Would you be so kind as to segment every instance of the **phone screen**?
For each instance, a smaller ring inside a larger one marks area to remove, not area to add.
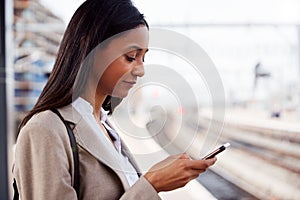
[[[218,154],[225,150],[226,148],[230,146],[230,143],[226,143],[222,145],[221,146],[205,156],[205,157],[202,158],[202,160],[209,159],[214,157]]]

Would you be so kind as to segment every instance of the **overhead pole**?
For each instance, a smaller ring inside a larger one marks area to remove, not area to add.
[[[0,0],[0,98],[1,96],[0,105],[0,178],[1,176],[0,183],[0,199],[4,200],[9,199],[8,196],[8,167],[7,138],[7,115],[6,84],[6,46],[5,29],[6,25],[5,14],[5,0]]]
[[[12,189],[11,185],[12,175],[11,171],[12,167],[13,153],[13,144],[15,143],[15,139],[13,119],[14,115],[13,110],[13,85],[14,81],[13,66],[13,36],[12,32],[13,18],[13,1],[9,0],[0,0],[0,99],[1,97],[0,104],[0,178],[0,199],[3,200],[10,199]]]

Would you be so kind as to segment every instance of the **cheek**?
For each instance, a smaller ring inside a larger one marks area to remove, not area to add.
[[[111,65],[107,66],[109,67],[104,71],[103,75],[100,80],[98,86],[103,89],[105,93],[109,93],[110,94],[113,92],[119,81],[123,80],[125,74],[129,73],[129,68],[124,65],[124,63],[114,61]]]

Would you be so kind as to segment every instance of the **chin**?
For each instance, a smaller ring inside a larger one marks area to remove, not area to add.
[[[111,95],[111,96],[119,98],[124,98],[128,95],[128,91],[123,91],[121,92],[115,93]]]

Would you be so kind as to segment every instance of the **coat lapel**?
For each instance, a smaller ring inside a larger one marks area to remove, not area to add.
[[[73,107],[70,105],[60,109],[59,110],[66,121],[69,121],[75,124],[74,132],[77,142],[81,147],[87,151],[102,163],[109,167],[117,174],[121,181],[125,190],[129,188],[128,182],[123,172],[122,166],[118,162],[118,153],[113,148],[109,141],[105,138],[104,134],[100,134],[95,130],[91,127],[89,125]],[[97,136],[100,135],[100,137]]]
[[[142,173],[135,160],[128,148],[125,143],[124,143],[121,139],[122,153],[126,155],[129,161],[135,169],[139,177],[143,176],[142,175]]]
[[[127,146],[121,138],[121,145],[122,153],[127,156],[127,157],[129,161],[132,165],[136,171],[139,177],[142,175],[141,171],[136,162],[134,158],[129,150]],[[116,130],[112,124],[108,119],[106,122],[109,126],[115,130]]]

